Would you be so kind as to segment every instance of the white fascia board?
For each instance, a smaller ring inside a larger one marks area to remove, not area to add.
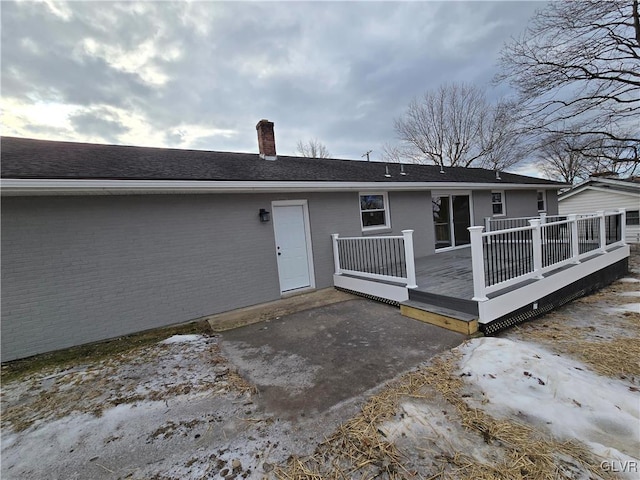
[[[623,187],[627,187],[636,188],[640,190],[640,185],[636,182],[632,182],[614,179],[609,178],[595,177],[590,177],[589,181],[596,183],[600,182],[600,183],[619,186]]]
[[[586,185],[577,189],[564,193],[558,196],[558,201],[560,202],[586,190],[598,191],[607,193],[612,194],[612,193],[636,197],[640,197],[640,191],[636,192],[622,191],[615,188],[607,188],[590,185]]]
[[[441,189],[469,190],[474,189],[506,189],[561,188],[552,185],[544,184],[475,183],[453,182],[335,182],[281,181],[207,181],[177,180],[98,180],[76,179],[17,179],[5,178],[0,181],[0,190],[3,196],[55,195],[81,195],[172,194],[185,193],[189,194],[206,193],[296,192],[349,191],[381,190],[386,191],[407,191]]]
[[[583,191],[587,188],[587,184],[582,186],[578,186],[574,187],[570,190],[562,193],[558,195],[558,200],[559,202],[574,195]]]

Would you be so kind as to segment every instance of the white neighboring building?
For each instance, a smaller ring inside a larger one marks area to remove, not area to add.
[[[640,243],[640,178],[622,179],[601,178],[593,177],[588,180],[575,186],[571,189],[560,194],[558,198],[559,214],[564,215],[574,213],[589,213],[601,210],[610,210],[625,208],[626,212],[626,242],[631,243]]]

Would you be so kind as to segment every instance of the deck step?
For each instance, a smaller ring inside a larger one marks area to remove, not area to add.
[[[470,335],[478,332],[478,316],[464,312],[450,309],[440,306],[411,300],[400,302],[400,310],[402,315],[463,334]]]
[[[469,299],[447,296],[417,289],[408,289],[409,300],[439,307],[455,311],[462,312],[472,315],[478,316],[478,306],[477,302]]]

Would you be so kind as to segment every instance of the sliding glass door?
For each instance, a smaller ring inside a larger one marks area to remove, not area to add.
[[[433,212],[433,219],[435,231],[435,249],[450,247],[453,246],[451,235],[450,210],[450,201],[448,196],[432,196]]]
[[[467,229],[471,224],[470,195],[434,195],[432,198],[433,218],[435,233],[435,248],[439,249],[465,245],[470,243],[470,235]]]

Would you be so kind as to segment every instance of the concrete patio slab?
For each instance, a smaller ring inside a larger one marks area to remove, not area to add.
[[[220,332],[263,321],[272,319],[300,311],[357,298],[351,294],[339,291],[332,287],[294,295],[274,301],[260,304],[204,317],[198,319],[207,321],[214,332]]]
[[[453,347],[465,340],[466,336],[404,317],[396,307],[364,299],[355,299],[287,315],[270,321],[250,325],[223,333],[221,347],[229,361],[237,366],[240,373],[256,385],[266,408],[287,419],[324,412],[336,405],[354,398],[375,387],[420,364],[439,352]]]

